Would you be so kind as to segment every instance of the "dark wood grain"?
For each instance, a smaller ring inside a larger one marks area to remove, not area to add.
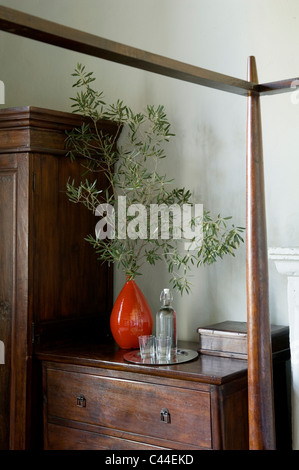
[[[132,433],[175,442],[187,445],[205,448],[211,448],[210,411],[210,394],[205,391],[182,389],[179,382],[177,387],[146,383],[141,380],[128,382],[125,378],[119,379],[91,374],[81,374],[79,369],[75,373],[55,368],[47,367],[47,381],[49,385],[47,400],[48,415],[58,417],[66,420],[79,421],[103,427],[113,428],[128,433]],[[171,421],[170,426],[161,421],[160,412],[164,407],[171,408]],[[86,406],[81,408],[76,405],[77,396],[82,394],[86,397]]]
[[[294,83],[298,86],[298,79],[283,80],[259,85],[255,82],[251,82],[212,71],[155,54],[81,31],[52,22],[44,19],[2,6],[0,6],[0,29],[10,33],[92,56],[166,76],[192,83],[245,96],[251,91],[255,91],[264,95],[293,91]]]
[[[292,92],[298,89],[299,83],[299,77],[294,77],[294,78],[276,81],[262,84],[257,84],[255,88],[256,92],[258,92],[260,96],[271,95],[279,94],[288,92]]]
[[[17,174],[14,169],[8,170],[2,168],[0,162],[0,280],[0,339],[4,344],[4,357],[5,363],[0,365],[0,449],[9,449],[9,425],[10,415],[9,411],[10,405],[10,388],[11,366],[11,335],[13,318],[12,314],[14,310],[15,300],[15,273],[14,266],[15,260],[14,241],[17,223],[16,202]]]
[[[6,349],[6,365],[1,367],[1,382],[0,415],[1,423],[0,448],[21,449],[30,448],[38,432],[32,419],[37,401],[38,367],[32,363],[36,351],[47,344],[58,344],[94,335],[99,341],[109,335],[109,317],[112,306],[112,271],[104,264],[99,263],[93,248],[83,239],[90,233],[94,233],[96,221],[94,214],[83,207],[69,202],[65,193],[68,178],[80,181],[84,170],[79,159],[73,163],[65,155],[65,131],[83,120],[70,114],[35,108],[0,109],[0,214],[1,218],[0,237],[0,324]],[[102,122],[103,131],[115,134],[117,127]],[[104,187],[106,182],[101,174],[98,182]]]
[[[198,360],[170,366],[158,366],[144,365],[129,363],[124,359],[124,350],[120,349],[113,343],[104,344],[97,343],[83,344],[71,344],[60,347],[50,347],[39,349],[38,356],[40,360],[52,362],[61,362],[65,364],[74,364],[90,367],[103,367],[107,366],[115,370],[146,374],[158,377],[162,375],[171,379],[192,380],[199,382],[221,385],[234,378],[241,377],[246,373],[247,367],[247,362],[242,360],[228,359],[223,361],[221,357],[213,357],[206,355],[199,355]],[[196,350],[198,347],[198,343],[180,342],[180,347]]]
[[[242,95],[247,95],[248,90],[254,89],[254,84],[244,80],[232,77],[171,59],[112,41],[81,31],[77,30],[5,7],[0,6],[0,29],[4,31],[50,44],[118,63],[181,80],[217,89]]]
[[[247,177],[246,212],[247,216],[246,247],[247,264],[246,268],[247,276],[247,312],[248,334],[248,383],[249,405],[249,436],[251,449],[275,449],[274,413],[273,402],[272,367],[271,338],[270,324],[268,275],[267,240],[265,206],[262,136],[259,94],[252,93],[248,98],[247,131]],[[248,79],[257,81],[257,73],[255,59],[250,57],[248,63]]]
[[[183,449],[248,449],[247,374],[247,362],[232,359],[202,356],[187,363],[168,366],[145,366],[129,363],[124,358],[125,352],[113,344],[101,345],[87,344],[68,346],[38,352],[38,358],[43,361],[45,440],[45,449],[87,449],[91,448],[116,449],[150,448]],[[163,423],[160,416],[162,408],[168,408],[170,415],[170,423]],[[83,395],[85,399],[85,407],[78,407],[76,397]],[[188,343],[189,348],[196,348],[197,344]],[[54,435],[60,436],[59,441]]]
[[[100,433],[89,429],[87,430],[79,428],[71,428],[67,426],[62,426],[60,422],[59,424],[53,423],[49,423],[47,433],[47,449],[63,450],[67,449],[68,450],[109,450],[113,451],[118,450],[128,451],[129,450],[133,451],[140,450],[162,450],[162,447],[143,443],[138,441],[125,440],[120,437],[112,436]]]
[[[201,401],[201,397],[210,396],[210,426],[212,437],[211,445],[213,449],[245,449],[249,448],[248,425],[248,400],[247,361],[200,354],[195,360],[175,365],[144,365],[127,362],[124,357],[127,351],[121,349],[113,342],[99,344],[90,342],[47,348],[38,352],[38,358],[44,365],[45,441],[46,448],[83,448],[116,445],[118,449],[130,448],[132,438],[142,449],[150,445],[168,448],[194,448],[201,438],[198,433],[196,443],[188,438],[185,442],[185,447],[172,437],[161,441],[161,435],[152,435],[153,431],[159,433],[159,428],[146,433],[140,430],[141,423],[135,425],[134,416],[141,414],[145,423],[152,422],[153,416],[147,415],[153,408],[138,412],[141,404],[156,403],[160,396],[167,397],[167,387],[171,398],[174,389],[185,390],[185,400],[180,393],[181,400],[169,400],[169,404],[176,403],[176,414],[180,408],[183,427],[187,428],[185,412],[185,403],[192,402],[194,415],[203,406],[206,414],[206,405]],[[290,427],[290,418],[285,411],[290,403],[287,392],[290,383],[285,379],[290,350],[279,350],[273,354],[274,374],[276,381],[275,397],[276,401],[276,410],[275,423],[279,433],[278,449],[285,450],[291,448]],[[76,388],[77,393],[82,393],[94,403],[97,398],[97,393],[107,398],[107,410],[102,410],[106,405],[106,401],[94,406],[90,410],[80,409],[77,415],[72,397]],[[178,347],[196,350],[199,343],[180,342]],[[126,422],[121,427],[127,407],[130,409],[130,431]],[[114,396],[115,410],[110,411],[109,396]],[[70,426],[82,432],[82,439],[77,431],[65,432]],[[59,443],[54,434],[54,429],[63,440]],[[139,399],[143,393],[148,393],[149,398]],[[205,429],[203,442],[207,445],[207,434]],[[117,397],[117,389],[121,393],[121,403]],[[53,394],[49,407],[48,393]],[[58,390],[63,396],[63,404],[59,397]],[[182,429],[183,436],[188,431]],[[192,391],[190,402],[188,395]],[[196,403],[192,401],[196,395]],[[118,424],[116,414],[120,419]],[[120,385],[114,388],[113,384]]]

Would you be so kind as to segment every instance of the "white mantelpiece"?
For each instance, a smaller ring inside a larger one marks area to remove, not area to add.
[[[288,309],[290,336],[291,362],[292,384],[292,413],[293,449],[298,450],[299,448],[299,248],[270,248],[268,251],[269,259],[273,260],[279,273],[288,277]]]

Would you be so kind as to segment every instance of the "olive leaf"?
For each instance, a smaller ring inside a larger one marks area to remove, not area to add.
[[[191,291],[190,272],[193,267],[212,264],[226,255],[233,255],[243,241],[242,237],[243,227],[227,226],[228,220],[232,217],[223,217],[219,214],[214,220],[209,211],[204,211],[200,221],[191,218],[190,224],[194,228],[199,221],[202,226],[203,241],[196,251],[186,250],[184,234],[179,238],[175,238],[173,219],[173,214],[169,212],[169,238],[163,238],[161,228],[157,228],[154,233],[150,232],[150,222],[151,207],[154,205],[179,206],[187,205],[194,206],[190,189],[173,187],[175,182],[159,172],[159,162],[167,157],[167,143],[174,136],[163,105],[148,105],[144,112],[135,113],[119,99],[113,104],[107,104],[104,99],[103,92],[95,91],[91,85],[95,80],[93,73],[85,71],[85,66],[78,64],[73,74],[76,81],[73,86],[77,91],[76,96],[71,98],[73,111],[89,118],[89,122],[68,132],[66,142],[69,158],[75,159],[77,155],[84,157],[84,177],[79,185],[75,185],[73,181],[67,181],[66,192],[70,201],[83,204],[87,209],[96,213],[98,205],[104,202],[113,208],[113,237],[102,237],[90,234],[85,238],[94,248],[99,259],[104,262],[113,263],[131,279],[141,274],[142,267],[147,264],[152,266],[161,261],[167,262],[171,285],[181,293]],[[146,229],[142,231],[142,224],[137,222],[134,214],[126,214],[125,226],[120,222],[121,217],[118,207],[119,196],[126,197],[126,207],[135,204],[146,209]],[[99,123],[101,119],[113,121],[118,128],[118,132],[114,136],[103,134]],[[104,189],[97,186],[97,172],[104,172],[108,186]],[[136,236],[119,236],[121,232],[127,234],[133,223]],[[116,141],[121,131],[121,138]],[[110,218],[106,217],[107,225]]]

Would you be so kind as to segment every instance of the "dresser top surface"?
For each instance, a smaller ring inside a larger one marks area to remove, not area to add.
[[[199,354],[198,357],[188,362],[169,365],[148,365],[129,363],[124,357],[128,351],[118,348],[118,345],[111,344],[98,344],[68,345],[40,351],[36,354],[39,360],[77,365],[94,367],[152,375],[185,380],[189,380],[219,385],[247,375],[247,361],[245,360],[226,358]],[[179,347],[192,350],[197,351],[198,347],[198,343],[186,342],[179,342]]]

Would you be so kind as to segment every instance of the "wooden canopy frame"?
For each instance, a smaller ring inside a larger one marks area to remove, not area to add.
[[[74,51],[192,83],[240,95],[247,97],[247,142],[246,207],[246,253],[247,299],[248,349],[248,392],[249,414],[249,445],[252,450],[275,449],[275,440],[272,377],[272,362],[268,283],[268,267],[263,162],[261,119],[260,108],[260,96],[292,91],[296,89],[299,79],[295,78],[258,85],[257,72],[254,56],[248,58],[248,80],[242,80],[170,59],[77,30],[5,7],[0,6],[0,30]]]

